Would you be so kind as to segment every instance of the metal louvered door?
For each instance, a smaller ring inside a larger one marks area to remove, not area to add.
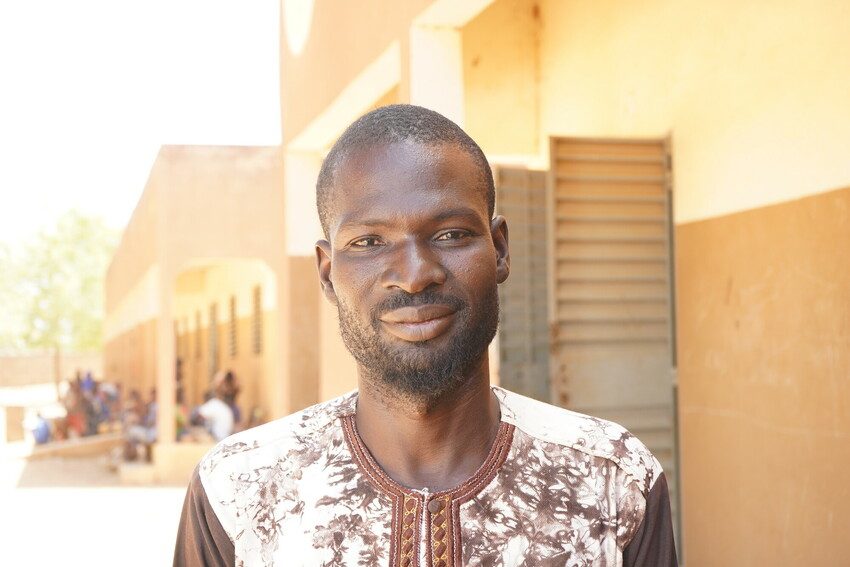
[[[674,346],[670,220],[671,179],[668,140],[622,140],[551,138],[550,205],[550,289],[549,310],[552,351],[551,369],[553,401],[561,406],[620,423],[642,440],[661,462],[667,474],[674,508],[676,491],[673,388]]]
[[[495,172],[498,212],[507,218],[511,256],[511,272],[507,281],[499,286],[500,312],[499,355],[499,376],[501,385],[512,391],[546,402],[550,400],[548,327],[547,320],[547,259],[546,172],[500,166]]]

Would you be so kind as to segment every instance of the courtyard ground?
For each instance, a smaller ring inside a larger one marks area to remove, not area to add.
[[[54,565],[89,566],[162,566],[171,564],[176,532],[185,490],[182,486],[129,487],[120,485],[117,473],[109,471],[104,458],[27,460],[8,458],[0,460],[0,533],[4,542],[0,557],[0,564],[12,566],[50,566]]]

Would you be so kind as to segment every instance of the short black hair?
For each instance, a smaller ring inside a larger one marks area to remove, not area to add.
[[[395,104],[377,108],[360,117],[347,128],[334,144],[322,163],[316,186],[316,198],[319,217],[325,236],[329,236],[329,216],[331,208],[331,190],[337,168],[353,149],[408,141],[423,144],[452,144],[467,152],[477,162],[482,178],[482,188],[486,193],[489,217],[493,217],[495,206],[495,190],[492,172],[485,155],[476,142],[453,121],[434,111],[420,106],[405,104]]]

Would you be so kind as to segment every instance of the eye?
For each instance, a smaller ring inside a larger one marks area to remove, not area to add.
[[[378,237],[372,236],[368,236],[352,241],[349,246],[352,248],[370,248],[382,245],[383,243]]]
[[[434,240],[444,242],[461,240],[469,236],[469,232],[462,230],[448,230],[438,235]]]

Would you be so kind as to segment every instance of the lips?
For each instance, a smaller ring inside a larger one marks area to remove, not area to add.
[[[417,306],[403,307],[386,313],[379,318],[384,328],[391,334],[402,340],[410,342],[421,342],[433,339],[445,333],[451,326],[455,317],[455,310],[445,305],[430,304]]]

